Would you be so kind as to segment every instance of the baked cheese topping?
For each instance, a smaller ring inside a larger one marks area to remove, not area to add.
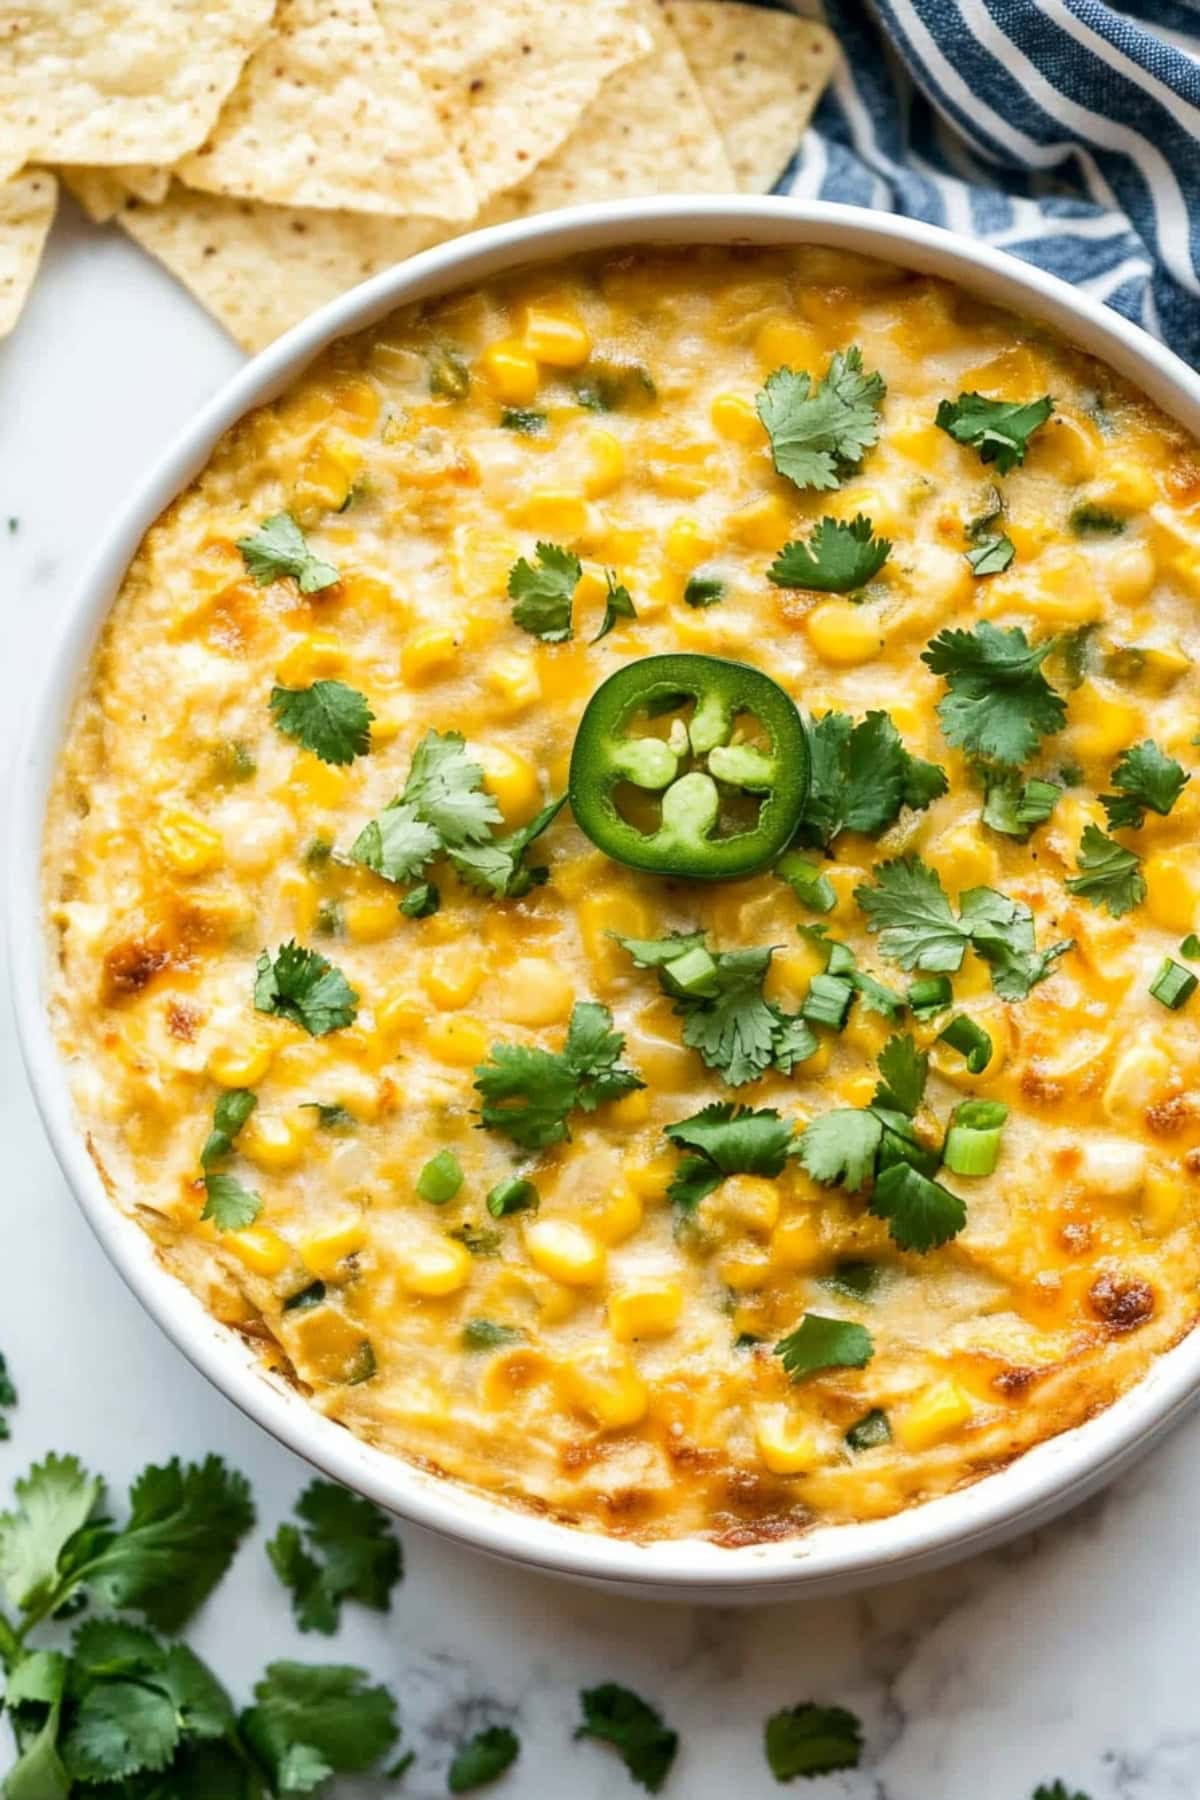
[[[1194,1324],[1200,1259],[1199,950],[1200,449],[1113,374],[1045,333],[935,280],[826,252],[690,251],[583,260],[410,309],[331,351],[280,399],[243,420],[145,538],[113,609],[73,719],[48,822],[45,892],[55,951],[54,1020],[92,1152],[114,1199],[150,1232],[167,1266],[329,1416],[372,1443],[507,1500],[607,1533],[747,1543],[890,1512],[976,1478],[1106,1405]]]

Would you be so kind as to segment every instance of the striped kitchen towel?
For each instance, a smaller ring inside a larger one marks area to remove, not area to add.
[[[1200,0],[1123,0],[1120,11],[1095,0],[825,0],[824,15],[840,40],[845,56],[779,191],[881,208],[949,227],[1005,248],[1109,304],[1165,340],[1181,357],[1200,368]]]

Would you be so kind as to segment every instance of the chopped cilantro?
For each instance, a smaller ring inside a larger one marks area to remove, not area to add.
[[[1004,572],[1013,562],[1016,552],[1012,541],[1006,534],[988,533],[979,536],[966,554],[966,558],[974,574],[980,578],[991,576]]]
[[[254,1005],[259,1012],[287,1018],[316,1038],[352,1024],[357,1014],[359,996],[340,971],[317,952],[301,947],[293,940],[281,945],[273,961],[267,949],[260,954],[256,966]]]
[[[460,878],[476,892],[507,898],[522,898],[536,885],[546,880],[548,871],[544,866],[529,868],[525,861],[527,851],[558,815],[565,803],[565,794],[541,810],[533,819],[513,833],[492,839],[485,844],[466,846],[449,852],[450,861]]]
[[[462,1336],[463,1348],[474,1351],[503,1347],[521,1341],[523,1333],[518,1329],[483,1318],[476,1318],[468,1321],[463,1327]]]
[[[467,856],[473,846],[491,847],[491,830],[501,817],[495,798],[483,788],[484,770],[467,752],[463,736],[457,732],[439,733],[430,729],[415,749],[405,787],[376,818],[363,827],[350,849],[350,856],[386,879],[398,883],[418,881],[430,861],[445,852]]]
[[[883,1133],[883,1124],[870,1109],[836,1109],[817,1116],[805,1128],[799,1139],[798,1155],[802,1165],[812,1179],[825,1185],[841,1184],[852,1192],[861,1191],[873,1172]]]
[[[503,1133],[523,1149],[540,1150],[569,1138],[568,1115],[577,1106],[587,1111],[646,1085],[635,1071],[620,1063],[625,1038],[614,1030],[610,1009],[595,1002],[580,1002],[573,1008],[563,1051],[555,1054],[532,1046],[496,1043],[491,1046],[490,1061],[475,1068],[475,1086],[481,1098],[482,1125]]]
[[[406,917],[419,920],[435,915],[440,907],[440,892],[436,885],[428,881],[421,881],[411,888],[398,904],[398,910]]]
[[[800,1777],[810,1778],[858,1766],[862,1750],[862,1733],[860,1723],[854,1714],[843,1708],[805,1703],[778,1711],[767,1720],[765,1728],[765,1753],[772,1775],[781,1783]]]
[[[477,1733],[457,1751],[449,1767],[446,1783],[451,1794],[463,1794],[496,1779],[508,1769],[518,1756],[520,1745],[516,1735],[508,1726],[490,1726]]]
[[[620,619],[636,620],[638,615],[632,598],[625,586],[616,582],[613,571],[606,571],[607,591],[605,609],[600,630],[590,642],[597,643],[610,633]]]
[[[891,1036],[879,1054],[877,1062],[882,1079],[873,1096],[872,1105],[903,1113],[914,1118],[923,1100],[928,1076],[929,1058],[927,1053],[919,1050],[910,1034]]]
[[[580,1693],[584,1722],[576,1729],[575,1738],[590,1737],[612,1744],[621,1756],[632,1779],[653,1794],[661,1790],[674,1760],[678,1746],[678,1734],[665,1725],[661,1714],[629,1690],[611,1682]]]
[[[397,798],[361,830],[350,848],[350,857],[387,880],[398,883],[416,880],[442,849],[442,841],[436,830],[418,815],[414,807]],[[424,888],[427,884],[419,882],[418,887]]]
[[[318,680],[306,688],[294,689],[276,685],[272,690],[269,704],[275,723],[281,734],[296,741],[322,761],[334,765],[346,765],[370,750],[370,726],[374,716],[364,696],[357,690],[337,680]]]
[[[1093,823],[1084,827],[1077,859],[1078,875],[1067,879],[1066,886],[1069,891],[1103,907],[1115,918],[1123,917],[1146,898],[1146,883],[1141,871],[1141,858],[1103,833]]]
[[[727,591],[725,579],[713,574],[706,574],[697,569],[688,577],[683,593],[684,602],[695,609],[706,608],[723,600]]]
[[[879,573],[892,549],[891,541],[883,537],[873,538],[871,521],[859,513],[851,523],[825,516],[815,527],[808,543],[792,540],[785,545],[767,571],[768,579],[777,586],[808,589],[825,592],[847,593],[862,587]]]
[[[289,1590],[297,1626],[302,1632],[315,1631],[331,1636],[339,1627],[342,1601],[352,1599],[380,1613],[389,1611],[391,1591],[402,1575],[401,1547],[387,1515],[370,1501],[337,1484],[317,1478],[311,1482],[294,1506],[301,1526],[283,1523],[267,1546],[267,1554],[280,1581]]]
[[[546,413],[533,409],[506,407],[501,412],[500,424],[502,428],[524,435],[536,436],[545,434],[548,422]]]
[[[1055,404],[1049,396],[1030,402],[1015,402],[987,399],[977,393],[961,393],[956,401],[943,400],[938,407],[935,423],[958,442],[976,449],[982,462],[995,464],[999,473],[1006,474],[1024,462],[1030,438],[1051,416]]]
[[[775,469],[800,488],[833,489],[859,464],[867,449],[878,442],[880,407],[887,388],[879,373],[863,374],[861,350],[856,346],[834,354],[824,378],[814,386],[809,375],[783,366],[771,373],[756,399],[757,412],[769,436]]]
[[[966,1209],[961,1199],[935,1180],[905,1161],[898,1161],[880,1172],[870,1200],[870,1212],[887,1221],[892,1238],[901,1249],[923,1252],[939,1247],[961,1231],[966,1221]]]
[[[243,1230],[256,1220],[262,1208],[261,1196],[247,1188],[234,1176],[224,1173],[210,1173],[204,1176],[206,1199],[200,1216],[202,1220],[211,1220],[219,1231]]]
[[[255,1094],[247,1089],[236,1088],[224,1091],[215,1103],[212,1128],[201,1152],[201,1167],[206,1171],[232,1152],[234,1141],[258,1103]]]
[[[976,953],[990,965],[992,989],[1005,1000],[1025,999],[1032,988],[1050,975],[1055,962],[1073,947],[1073,940],[1061,940],[1042,953],[1037,951],[1033,915],[1025,902],[1014,901],[989,887],[966,890],[960,897],[961,923]]]
[[[948,629],[936,635],[921,657],[934,674],[945,675],[949,692],[938,702],[938,712],[947,741],[987,761],[1015,768],[1035,754],[1041,737],[1060,732],[1066,720],[1065,703],[1044,677],[1041,666],[1055,645],[1052,638],[1033,649],[1020,627],[1001,628],[982,620],[972,630]]]
[[[1178,761],[1168,756],[1151,740],[1147,739],[1123,752],[1112,771],[1112,785],[1121,790],[1119,795],[1101,795],[1110,830],[1142,827],[1147,808],[1161,816],[1168,815],[1178,800],[1190,778]]]
[[[827,1368],[862,1368],[871,1360],[874,1346],[869,1332],[859,1324],[807,1312],[799,1326],[775,1345],[773,1352],[781,1358],[785,1371],[794,1382]]]
[[[712,1103],[690,1117],[665,1127],[665,1134],[676,1147],[692,1152],[680,1162],[668,1190],[668,1197],[688,1213],[729,1175],[744,1174],[775,1177],[781,1174],[796,1142],[791,1125],[772,1108],[756,1110],[728,1102]]]
[[[524,558],[519,559],[509,572],[507,591],[514,604],[512,617],[517,625],[548,643],[564,642],[572,636],[572,608],[575,591],[583,573],[579,557],[555,544],[539,541],[536,547],[538,567],[534,567]]]
[[[294,577],[301,592],[306,594],[318,591],[339,582],[340,577],[336,568],[314,555],[298,525],[288,512],[282,511],[264,520],[256,532],[236,541],[248,572],[260,586],[283,576]]]
[[[887,712],[871,711],[856,725],[848,715],[832,712],[815,721],[810,731],[811,769],[809,793],[796,841],[813,848],[827,848],[843,829],[876,836],[894,822],[905,805],[921,811],[948,790],[944,770],[909,753]]]
[[[1200,959],[1200,936],[1194,933],[1189,933],[1182,941],[1180,945],[1180,954],[1192,960]]]

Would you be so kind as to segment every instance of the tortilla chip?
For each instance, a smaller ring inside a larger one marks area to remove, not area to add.
[[[476,212],[475,190],[406,48],[386,35],[369,0],[281,0],[272,33],[248,63],[208,142],[177,165],[176,174],[192,188],[290,206],[466,220]]]
[[[741,190],[766,193],[776,185],[794,154],[831,73],[837,54],[837,41],[827,28],[787,13],[731,0],[658,0],[664,17],[675,30],[693,73],[718,126]]]
[[[646,53],[652,40],[637,28],[632,0],[376,0],[385,28],[419,70],[469,171],[480,202],[522,180],[565,142],[608,79]]]
[[[7,335],[15,326],[36,273],[56,208],[57,184],[53,175],[45,171],[27,171],[0,185],[0,337]]]
[[[65,183],[95,223],[104,223],[114,218],[129,195],[133,194],[150,203],[157,203],[164,199],[171,185],[171,171],[147,165],[115,165],[110,169],[84,169],[65,167],[60,171]]]
[[[496,199],[481,224],[571,204],[668,192],[732,193],[738,188],[732,165],[677,40],[651,0],[636,0],[635,17],[654,40],[651,54],[611,77],[563,147],[518,187]]]
[[[33,161],[93,165],[170,163],[204,141],[246,60],[265,35],[276,0],[99,0],[21,0],[16,25],[0,33],[0,169]]]
[[[135,240],[164,264],[245,350],[256,352],[319,307],[357,283],[448,235],[436,222],[310,209],[290,209],[196,192],[176,182],[162,205],[151,207],[128,195],[119,196],[116,219]],[[88,210],[111,202],[113,181],[97,171],[64,174],[64,179]]]

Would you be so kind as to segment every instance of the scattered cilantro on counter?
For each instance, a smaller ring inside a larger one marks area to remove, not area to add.
[[[873,537],[871,521],[859,513],[851,523],[825,516],[815,527],[808,543],[796,540],[787,542],[767,571],[768,580],[778,586],[844,594],[860,588],[877,575],[887,560],[893,546],[886,537]]]
[[[5,1357],[0,1352],[0,1441],[7,1439],[10,1435],[10,1425],[5,1410],[16,1406],[18,1401],[17,1391],[10,1375]]]
[[[456,1752],[448,1770],[447,1784],[450,1794],[464,1794],[496,1779],[508,1769],[519,1755],[520,1743],[515,1733],[508,1726],[490,1726],[478,1732]]]
[[[536,546],[537,568],[521,557],[510,570],[507,586],[508,595],[515,602],[512,615],[515,624],[547,643],[559,643],[571,638],[573,598],[583,571],[580,561],[575,554],[554,543],[539,541]]]
[[[856,1716],[844,1708],[805,1703],[778,1711],[767,1720],[765,1728],[765,1754],[772,1773],[781,1784],[799,1777],[809,1778],[859,1766],[863,1744],[861,1725]]]
[[[799,1326],[775,1344],[773,1353],[780,1357],[785,1371],[794,1383],[827,1368],[864,1368],[871,1359],[874,1348],[870,1333],[860,1324],[807,1312]]]
[[[315,1478],[296,1503],[294,1510],[302,1524],[281,1523],[266,1552],[279,1579],[289,1591],[298,1629],[332,1635],[339,1626],[342,1600],[352,1599],[380,1613],[389,1611],[391,1591],[402,1576],[402,1551],[388,1516],[370,1501],[334,1483]]]
[[[280,1660],[269,1665],[254,1689],[254,1704],[240,1715],[240,1735],[266,1772],[273,1791],[281,1796],[314,1791],[330,1774],[367,1772],[397,1742],[396,1704],[385,1687],[368,1685],[365,1671],[348,1665],[313,1665]]]
[[[256,1011],[286,1018],[316,1038],[352,1024],[357,1012],[359,997],[341,972],[317,952],[301,947],[293,940],[280,946],[273,960],[266,949],[258,957],[254,990]]]
[[[1020,627],[1002,628],[982,620],[970,630],[946,629],[934,637],[920,658],[933,673],[945,676],[949,692],[937,703],[940,721],[947,741],[990,763],[1016,768],[1034,755],[1042,737],[1057,734],[1066,722],[1066,704],[1042,674],[1042,665],[1055,646],[1053,637],[1032,648]]]
[[[1035,1790],[1032,1800],[1088,1800],[1088,1796],[1079,1791],[1069,1793],[1065,1784],[1061,1780],[1057,1780],[1052,1784],[1042,1784]]]
[[[1122,917],[1144,901],[1147,892],[1140,856],[1108,837],[1093,823],[1084,828],[1077,857],[1078,875],[1067,878],[1065,885],[1070,892],[1103,907],[1115,918]]]
[[[665,1134],[675,1147],[691,1152],[677,1165],[667,1195],[684,1213],[692,1213],[703,1198],[716,1189],[727,1176],[738,1174],[778,1177],[796,1148],[792,1125],[771,1108],[757,1110],[727,1102],[712,1103],[690,1117],[666,1126]]]
[[[1001,475],[1024,463],[1030,437],[1052,416],[1055,404],[1049,396],[1030,402],[1013,402],[988,399],[976,393],[961,393],[956,401],[942,400],[938,406],[935,423],[958,442],[976,449],[982,462],[994,464]]]
[[[1191,777],[1178,761],[1166,755],[1154,741],[1147,739],[1123,752],[1114,767],[1111,778],[1113,786],[1121,791],[1118,795],[1106,794],[1100,796],[1110,830],[1125,828],[1136,829],[1142,827],[1147,809],[1161,816],[1169,815]]]
[[[801,488],[833,489],[860,463],[866,451],[878,441],[881,404],[886,391],[884,380],[877,372],[863,373],[861,350],[856,346],[834,354],[823,378],[814,385],[809,375],[783,366],[770,374],[756,399],[756,408],[770,439],[775,470]]]
[[[316,556],[311,550],[303,533],[290,513],[282,511],[267,518],[253,534],[237,540],[247,571],[260,586],[284,576],[295,579],[301,592],[307,594],[319,591],[338,582],[341,578],[336,568]]]
[[[632,1779],[653,1794],[661,1790],[677,1753],[679,1735],[667,1726],[659,1712],[629,1690],[614,1683],[606,1683],[580,1693],[583,1721],[575,1732],[576,1739],[589,1737],[612,1744],[621,1757]]]
[[[482,1125],[507,1135],[522,1149],[539,1150],[569,1138],[568,1115],[577,1107],[587,1111],[646,1085],[638,1073],[620,1062],[625,1040],[614,1028],[610,1009],[596,1002],[580,1002],[573,1007],[563,1052],[554,1053],[529,1045],[496,1043],[491,1046],[490,1060],[475,1069],[475,1086],[481,1098]]]
[[[947,778],[942,768],[909,754],[887,712],[871,711],[857,724],[846,714],[830,712],[815,721],[810,731],[811,769],[809,794],[797,834],[797,842],[811,848],[827,848],[844,829],[875,836],[894,823],[904,805],[921,811],[947,791]]]
[[[277,685],[272,689],[269,704],[278,730],[326,763],[337,766],[348,764],[371,749],[370,726],[374,716],[364,696],[357,690],[337,680],[318,680],[306,688],[293,689]]]

